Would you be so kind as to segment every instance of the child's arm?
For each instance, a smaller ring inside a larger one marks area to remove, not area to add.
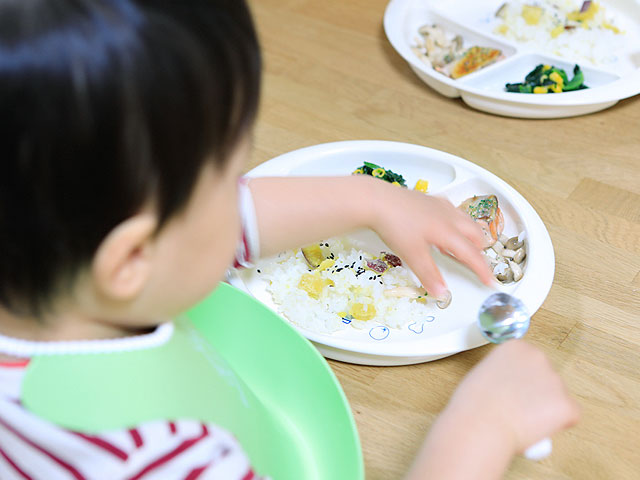
[[[553,370],[549,362],[542,352],[522,341],[514,340],[498,347],[473,369],[461,383],[448,405],[435,422],[406,480],[433,479],[467,479],[484,480],[501,478],[508,466],[513,455],[521,453],[536,442],[576,423],[579,415],[579,407],[569,396],[560,378]]]
[[[478,226],[469,218],[445,200],[403,188],[367,176],[357,175],[343,177],[257,178],[250,181],[250,188],[253,194],[260,236],[260,247],[263,255],[268,255],[340,234],[367,227],[377,232],[389,247],[411,267],[429,293],[437,297],[444,293],[446,286],[430,254],[431,245],[451,254],[474,271],[488,285],[492,276],[481,254],[483,236]]]

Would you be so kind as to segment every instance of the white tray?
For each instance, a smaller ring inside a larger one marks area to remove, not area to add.
[[[620,100],[640,93],[640,2],[633,0],[612,0],[604,2],[608,12],[623,24],[625,48],[617,53],[616,61],[605,66],[591,66],[587,63],[538,51],[533,47],[520,45],[492,32],[494,13],[505,0],[453,0],[449,1],[423,0],[392,0],[387,6],[384,17],[384,29],[391,44],[425,83],[443,95],[454,98],[459,97],[471,107],[494,114],[524,118],[555,118],[575,116],[595,112],[612,106]],[[418,34],[418,27],[428,23],[437,23],[454,33],[461,34],[465,41],[465,46],[478,45],[501,49],[507,58],[480,70],[455,80],[436,71],[421,60],[411,49]],[[557,94],[523,94],[504,91],[505,83],[521,82],[529,71],[540,63],[549,64],[562,68],[570,75],[574,64],[578,63],[583,71],[588,89]]]
[[[524,277],[517,283],[503,286],[497,284],[493,290],[481,284],[471,273],[451,259],[438,254],[433,254],[453,295],[451,306],[444,310],[437,309],[421,323],[405,325],[402,329],[391,329],[377,324],[362,331],[351,327],[332,334],[322,334],[294,326],[315,345],[328,358],[354,363],[372,365],[397,365],[427,362],[488,343],[476,327],[477,311],[483,300],[496,290],[508,292],[521,298],[532,315],[540,306],[550,290],[554,273],[554,253],[550,238],[544,224],[529,203],[515,190],[496,176],[472,163],[447,153],[416,145],[383,141],[349,141],[318,145],[291,152],[266,162],[249,172],[248,176],[281,176],[348,175],[365,161],[370,161],[403,175],[411,188],[420,177],[429,181],[429,192],[447,198],[456,205],[474,194],[497,194],[505,219],[505,234],[511,236],[525,230],[527,237],[527,257]],[[265,291],[266,283],[253,268],[231,274],[229,279],[232,284],[247,291],[272,309],[277,311],[269,293]],[[385,249],[378,237],[371,232],[362,232],[358,238],[365,241],[370,252]]]

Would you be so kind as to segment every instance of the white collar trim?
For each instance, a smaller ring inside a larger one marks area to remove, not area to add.
[[[0,353],[17,357],[23,357],[28,358],[41,355],[82,354],[101,353],[110,353],[139,350],[160,346],[166,343],[171,337],[175,328],[171,321],[159,325],[153,332],[145,334],[122,338],[89,340],[44,342],[24,340],[5,336],[0,334]]]

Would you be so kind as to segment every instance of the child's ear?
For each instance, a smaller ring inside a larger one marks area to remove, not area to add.
[[[143,290],[149,279],[152,266],[152,251],[154,235],[158,221],[155,216],[149,213],[141,213],[122,222],[111,231],[99,246],[92,264],[92,275],[99,293],[114,301],[126,301],[134,299]]]

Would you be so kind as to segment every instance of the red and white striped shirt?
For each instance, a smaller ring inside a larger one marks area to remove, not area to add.
[[[213,424],[187,419],[166,420],[147,422],[129,429],[106,431],[94,436],[66,429],[33,414],[21,404],[21,385],[29,360],[15,363],[0,363],[0,480],[157,480],[161,479],[208,480],[246,480],[257,479],[251,467],[248,457],[232,434]],[[57,351],[79,351],[142,348],[166,341],[172,330],[171,324],[164,324],[150,334],[126,339],[47,343],[26,341],[0,336],[0,353],[26,357],[39,353],[53,353]],[[246,180],[242,179],[239,186],[240,206],[243,231],[235,262],[236,267],[248,267],[258,254],[258,235],[253,204]]]
[[[26,409],[20,402],[21,383],[28,362],[12,364],[0,364],[0,479],[5,480],[68,480],[101,479],[108,480],[131,479],[186,479],[190,480],[220,479],[249,480],[255,478],[246,454],[233,436],[228,432],[212,424],[186,419],[147,422],[130,429],[106,431],[96,435],[89,435],[66,429],[38,417]]]

